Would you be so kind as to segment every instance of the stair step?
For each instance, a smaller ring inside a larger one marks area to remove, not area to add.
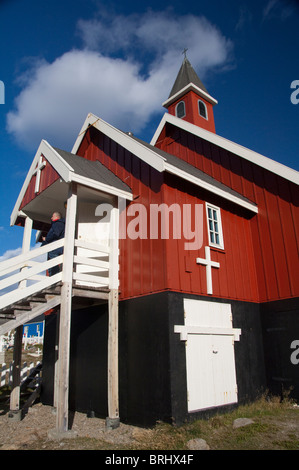
[[[1,314],[5,314],[3,315],[9,314],[13,312],[13,308],[12,310],[11,306],[7,306],[9,307],[6,307],[1,310]]]
[[[46,296],[47,302],[52,299],[60,295],[60,292],[59,294],[57,293],[53,294],[47,294]]]
[[[57,293],[60,293],[60,289],[62,285],[62,284],[63,283],[59,282],[54,285],[41,290],[40,292],[41,294],[48,293],[56,292],[57,290]]]
[[[30,303],[30,304],[35,302],[40,303],[45,303],[47,302],[47,298],[46,300],[45,296],[39,297],[35,296],[37,297],[31,297],[26,300]]]
[[[47,303],[47,299],[33,299],[29,301],[29,305],[32,307],[34,307],[34,306]]]
[[[3,319],[7,319],[7,320],[11,319],[15,319],[16,317],[13,312],[11,313],[0,313],[0,318]]]
[[[23,313],[28,312],[28,310],[24,310],[18,309],[19,310],[14,310],[14,315],[18,316]]]
[[[33,311],[35,307],[36,309],[36,307],[44,304],[47,302],[30,302],[31,311],[32,309]]]
[[[27,311],[31,310],[31,306],[26,302],[26,304],[14,304],[9,307],[10,310],[23,310],[21,311],[27,310]]]

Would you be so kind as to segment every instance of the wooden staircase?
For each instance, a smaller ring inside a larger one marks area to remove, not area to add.
[[[60,298],[61,283],[57,283],[57,284],[49,288],[40,291],[33,295],[30,295],[15,303],[13,303],[4,308],[0,312],[0,335],[4,334],[32,320],[36,317],[56,307],[60,304],[61,296]]]
[[[36,317],[58,306],[61,302],[61,295],[63,275],[65,264],[64,255],[45,261],[48,252],[64,245],[64,238],[45,246],[27,252],[5,261],[0,264],[0,336],[32,320]],[[74,254],[71,258],[72,309],[93,305],[109,298],[110,270],[110,260],[110,248],[74,239]],[[48,269],[56,266],[60,266],[59,272],[50,277],[46,274]]]
[[[119,257],[118,240],[118,209],[114,209],[111,216],[113,231],[113,235],[108,246],[75,238],[75,215],[74,206],[76,199],[75,192],[69,199],[67,209],[70,213],[66,218],[69,224],[66,231],[66,238],[21,254],[13,258],[3,261],[0,265],[0,307],[0,336],[15,329],[13,387],[10,399],[10,415],[19,417],[20,388],[19,377],[19,369],[22,347],[22,326],[42,314],[56,308],[60,310],[59,321],[59,335],[57,369],[57,379],[54,385],[54,394],[57,406],[56,431],[64,434],[68,429],[68,408],[71,314],[73,310],[107,302],[108,310],[107,366],[108,372],[108,398],[107,402],[109,426],[119,426],[118,383],[118,298],[119,294],[118,281]],[[49,260],[48,252],[63,247],[63,254]],[[56,267],[60,268],[52,276],[46,275]]]
[[[36,317],[49,311],[59,306],[61,301],[61,290],[62,282],[59,282],[54,285],[44,289],[4,308],[0,312],[0,335],[4,334],[11,330],[32,320]],[[72,291],[73,300],[72,305],[73,310],[99,304],[103,301],[107,301],[109,297],[110,288],[96,288],[84,286],[78,286],[74,281]]]

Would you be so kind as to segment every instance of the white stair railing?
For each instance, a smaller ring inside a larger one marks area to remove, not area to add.
[[[75,244],[74,267],[73,278],[77,284],[96,287],[109,287],[109,271],[110,267],[109,260],[110,248],[107,246],[94,243],[80,239],[81,240],[76,239]]]
[[[47,269],[63,264],[63,255],[58,256],[50,260],[46,260],[48,252],[64,246],[64,239],[59,240],[9,259],[0,263],[0,310],[5,308],[39,292],[63,280],[63,270],[52,276],[47,276]],[[108,288],[111,283],[110,275],[111,273],[110,247],[87,241],[75,239],[75,251],[73,259],[73,279],[77,285],[97,287],[100,288]]]
[[[50,260],[46,260],[47,253],[63,246],[64,244],[64,238],[49,244],[35,249],[2,262],[0,265],[0,310],[27,297],[35,294],[39,291],[48,287],[62,280],[62,271],[52,276],[47,276],[47,270],[63,263],[63,255],[58,256]]]

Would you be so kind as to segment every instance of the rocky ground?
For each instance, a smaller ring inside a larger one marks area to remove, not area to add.
[[[261,416],[258,408],[252,419],[244,418],[230,419],[228,415],[218,416],[201,424],[193,429],[189,426],[172,430],[161,423],[152,429],[145,429],[121,423],[119,427],[113,430],[107,430],[105,420],[94,417],[90,418],[84,413],[78,413],[70,414],[69,421],[71,432],[61,437],[55,432],[56,416],[52,407],[38,403],[33,404],[20,422],[10,418],[8,405],[0,407],[0,450],[9,451],[22,450],[103,450],[108,451],[149,449],[153,450],[166,449],[205,450],[221,449],[286,450],[299,450],[299,416],[298,405],[291,405],[283,408],[280,412],[268,415],[266,411]]]
[[[69,425],[72,431],[63,437],[55,434],[56,420],[56,415],[53,408],[37,402],[29,409],[21,421],[15,421],[9,417],[9,398],[2,395],[0,405],[0,450],[12,451],[17,450],[109,450],[165,449],[207,450],[212,449],[240,449],[244,448],[255,449],[280,449],[299,450],[299,405],[284,406],[281,412],[267,416],[267,413],[260,413],[264,408],[277,406],[276,402],[262,401],[262,409],[257,408],[249,423],[236,418],[228,427],[223,417],[222,427],[217,428],[217,421],[221,422],[220,417],[215,417],[208,426],[201,425],[194,434],[191,429],[177,429],[174,433],[170,431],[161,424],[153,429],[145,429],[121,423],[119,427],[113,430],[107,430],[105,420],[94,417],[90,418],[84,413],[75,412],[69,416]],[[231,434],[233,428],[237,432],[239,425],[248,427],[247,436],[251,438],[250,434],[255,438],[247,448],[241,445],[245,438],[241,430],[240,435],[235,432]],[[37,354],[35,348],[24,351],[24,359],[30,363]],[[8,351],[7,364],[11,359],[12,352]],[[205,437],[208,443],[200,437]]]
[[[88,448],[93,439],[98,440],[99,447],[102,448],[130,446],[142,431],[135,427],[122,424],[116,429],[112,430],[107,430],[105,424],[105,420],[97,418],[88,418],[86,414],[76,412],[70,418],[71,432],[67,438],[58,440],[51,437],[51,431],[55,429],[56,417],[52,407],[38,403],[31,407],[21,421],[15,421],[8,417],[7,411],[0,411],[0,450],[50,449],[73,448],[77,446],[81,449]]]

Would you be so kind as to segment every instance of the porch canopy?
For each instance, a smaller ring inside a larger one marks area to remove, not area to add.
[[[33,220],[33,229],[41,230],[48,230],[53,212],[58,211],[65,215],[65,208],[64,204],[67,199],[70,183],[77,183],[80,190],[80,200],[106,202],[116,197],[132,200],[132,190],[108,169],[98,161],[91,161],[69,152],[52,147],[48,142],[42,140],[31,165],[11,215],[11,225],[24,225],[26,216]]]

